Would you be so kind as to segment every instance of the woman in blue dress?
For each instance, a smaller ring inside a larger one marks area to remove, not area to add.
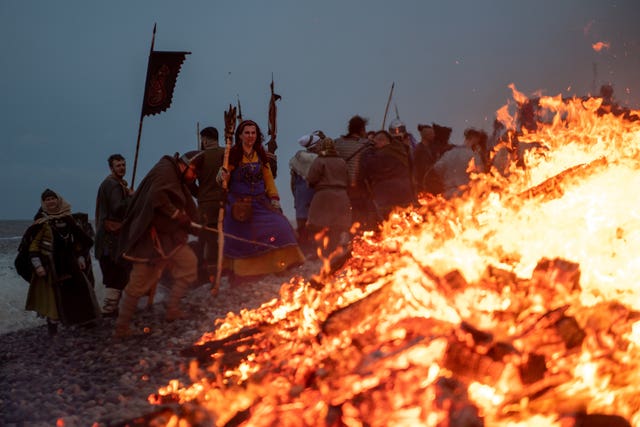
[[[281,210],[278,193],[262,142],[263,136],[258,125],[254,121],[244,120],[238,127],[235,133],[235,142],[229,153],[229,172],[221,169],[219,180],[228,180],[228,196],[223,227],[225,235],[224,248],[225,266],[232,271],[233,276],[255,276],[281,272],[304,262],[304,257],[297,243],[293,227]]]

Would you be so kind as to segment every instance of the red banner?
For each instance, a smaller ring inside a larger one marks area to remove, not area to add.
[[[180,52],[152,51],[150,55],[149,59],[142,112],[142,116],[158,114],[166,110],[170,107],[175,86],[179,72],[187,54],[191,52]]]

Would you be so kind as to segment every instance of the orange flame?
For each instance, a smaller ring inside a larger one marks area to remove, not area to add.
[[[222,345],[201,367],[190,365],[191,386],[173,381],[151,400],[157,404],[168,398],[211,415],[219,427],[238,417],[244,426],[371,425],[444,425],[462,415],[495,426],[565,425],[570,412],[617,414],[640,427],[640,303],[640,213],[640,200],[633,191],[640,186],[640,111],[629,111],[626,116],[599,113],[602,99],[565,99],[558,97],[539,97],[538,126],[533,132],[519,133],[506,105],[497,112],[498,119],[510,128],[504,148],[511,161],[500,173],[495,167],[487,174],[473,174],[461,197],[422,196],[420,208],[395,211],[377,233],[367,232],[354,241],[353,256],[337,275],[320,274],[309,282],[297,277],[281,287],[280,297],[254,310],[230,314],[197,343],[202,348],[213,341]],[[522,366],[535,366],[536,360],[542,360],[540,377],[525,379]],[[585,336],[572,348],[562,336],[569,330]],[[551,319],[560,314],[570,320],[560,328],[551,328]],[[522,105],[529,99],[510,85],[515,101]],[[237,364],[224,359],[229,354],[245,354]],[[175,416],[171,422],[188,426],[187,417]],[[501,357],[495,356],[493,344],[500,344]],[[221,344],[233,337],[238,344]]]

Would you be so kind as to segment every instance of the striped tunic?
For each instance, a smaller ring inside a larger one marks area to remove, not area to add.
[[[347,168],[349,175],[349,183],[352,187],[356,186],[363,179],[360,176],[361,167],[360,166],[362,155],[370,144],[370,140],[363,138],[343,137],[345,136],[335,139],[335,147],[339,156],[347,161]]]

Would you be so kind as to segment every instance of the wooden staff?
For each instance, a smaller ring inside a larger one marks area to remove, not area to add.
[[[224,206],[226,199],[226,195],[228,187],[228,181],[223,178],[222,185],[224,194],[223,201],[219,209],[217,229],[218,227],[218,253],[216,275],[215,281],[212,286],[211,292],[213,296],[217,296],[220,285],[223,260],[224,242],[223,226],[224,214]],[[228,110],[224,112],[225,130],[225,151],[223,161],[223,170],[228,171],[229,167],[229,154],[232,146],[236,123],[236,108],[230,104]]]

